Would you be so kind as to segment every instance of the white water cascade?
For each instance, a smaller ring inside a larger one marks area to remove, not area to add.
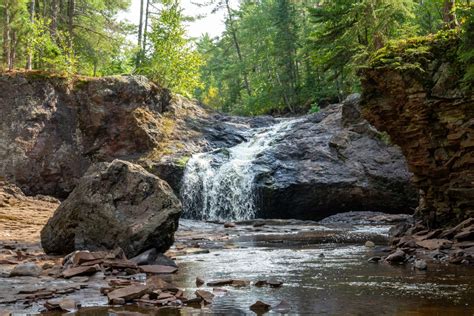
[[[210,220],[243,220],[255,218],[255,198],[254,181],[256,175],[252,167],[256,158],[271,146],[278,137],[282,137],[299,119],[292,119],[283,121],[269,127],[255,129],[250,139],[233,147],[225,149],[220,149],[210,152],[193,155],[187,163],[182,183],[181,196],[183,203],[183,217],[188,218]]]

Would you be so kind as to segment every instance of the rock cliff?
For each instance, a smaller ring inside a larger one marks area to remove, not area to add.
[[[457,62],[458,37],[453,33],[444,33],[435,36],[410,40],[382,49],[374,58],[370,66],[361,72],[363,93],[362,104],[364,116],[377,128],[388,133],[392,142],[400,146],[414,175],[414,182],[421,192],[417,214],[427,227],[434,227],[457,224],[474,215],[474,99],[473,92],[462,88],[461,80],[464,70],[463,65]]]
[[[20,186],[26,194],[44,194],[65,198],[76,186],[79,179],[92,163],[120,159],[136,162],[168,181],[175,191],[179,191],[179,184],[186,158],[195,152],[233,145],[244,140],[243,132],[252,124],[266,124],[266,120],[238,119],[224,116],[207,110],[195,102],[170,93],[141,76],[121,76],[98,78],[75,77],[71,79],[37,72],[0,75],[0,160],[0,175]]]

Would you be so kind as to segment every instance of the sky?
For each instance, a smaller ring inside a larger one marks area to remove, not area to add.
[[[200,8],[192,3],[207,2],[209,0],[181,0],[181,5],[183,8],[186,15],[191,16],[205,15],[207,17],[189,23],[187,26],[187,32],[189,37],[199,37],[207,33],[212,37],[221,35],[225,28],[224,21],[224,11],[220,10],[215,13],[211,14],[212,7],[204,8]],[[119,16],[120,19],[126,19],[134,24],[138,25],[140,13],[140,0],[132,0],[131,7],[128,12],[122,13]]]

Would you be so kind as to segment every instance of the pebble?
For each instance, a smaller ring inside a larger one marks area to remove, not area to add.
[[[365,243],[365,247],[371,248],[375,247],[375,246],[374,242],[370,241],[366,241]]]
[[[421,270],[426,270],[427,268],[427,264],[425,260],[419,259],[415,261],[414,265],[416,269]]]

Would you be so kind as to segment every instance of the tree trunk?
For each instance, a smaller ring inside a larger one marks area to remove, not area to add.
[[[146,49],[147,36],[148,26],[149,12],[149,8],[150,0],[147,0],[146,4],[145,17],[145,22],[143,34],[143,49],[142,47],[143,54],[145,53]]]
[[[74,26],[73,26],[75,11],[75,0],[68,0],[68,39],[69,53],[71,54],[72,52],[73,40]]]
[[[243,73],[245,89],[246,89],[248,95],[251,96],[251,91],[249,83],[243,62],[243,58],[241,52],[240,46],[237,37],[236,31],[234,27],[234,24],[232,12],[229,4],[229,0],[225,0],[226,6],[227,11],[229,19],[231,34],[232,32],[232,36],[237,53],[240,62],[242,67],[244,67]]]
[[[455,0],[446,0],[444,1],[443,12],[443,20],[446,25],[447,26],[452,29],[457,27],[458,26],[459,26],[456,16],[455,11]]]
[[[31,0],[29,6],[30,23],[32,24],[34,23],[35,5],[35,0]],[[26,69],[28,70],[32,70],[32,65],[33,55],[32,48],[30,45],[27,58]]]
[[[59,5],[58,0],[51,0],[51,35],[54,41],[56,38],[58,21]]]
[[[141,0],[140,3],[140,17],[139,21],[138,38],[138,46],[140,50],[139,49],[138,55],[136,61],[136,67],[138,67],[139,66],[141,62],[142,48],[143,26],[143,22],[144,4],[144,0]]]
[[[11,59],[10,56],[10,26],[11,28],[10,21],[10,5],[9,0],[5,0],[4,9],[4,16],[3,37],[3,62],[5,67],[9,69],[9,64]]]
[[[16,31],[12,31],[11,34],[10,54],[9,69],[9,70],[13,70],[15,66],[16,58],[16,54],[18,43],[18,41]]]

